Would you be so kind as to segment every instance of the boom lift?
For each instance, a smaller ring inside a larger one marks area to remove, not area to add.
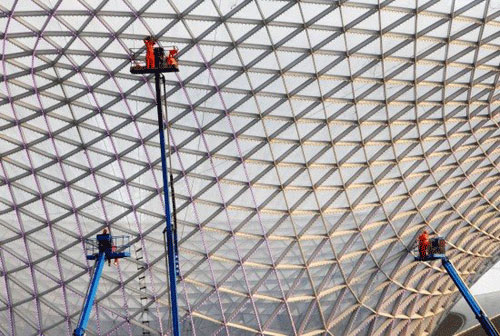
[[[164,236],[166,239],[166,249],[168,269],[168,280],[170,292],[170,300],[173,336],[180,336],[180,331],[178,317],[177,290],[177,278],[180,274],[177,240],[177,232],[175,222],[172,226],[172,214],[170,206],[170,202],[168,186],[167,162],[165,152],[165,141],[163,115],[161,98],[160,75],[163,77],[163,83],[165,86],[165,80],[162,73],[179,71],[177,58],[178,54],[178,50],[175,46],[170,49],[168,55],[165,55],[164,48],[160,47],[154,47],[157,41],[154,37],[148,36],[143,39],[146,51],[145,62],[141,60],[133,59],[130,69],[131,74],[154,74],[155,80],[156,101],[161,154],[163,186],[164,197],[166,226],[164,232]],[[172,198],[173,206],[175,213],[175,199]]]
[[[499,336],[498,332],[488,317],[471,294],[469,289],[463,280],[457,272],[451,261],[447,258],[445,248],[446,242],[442,237],[438,237],[429,239],[425,230],[419,238],[419,256],[414,258],[417,261],[424,261],[441,260],[443,266],[472,310],[476,318],[480,323],[488,336]]]
[[[96,236],[96,238],[87,240],[86,246],[87,252],[86,258],[89,260],[96,260],[91,281],[88,288],[83,308],[79,318],[78,327],[73,331],[73,336],[84,336],[96,294],[99,282],[106,259],[110,265],[112,258],[116,266],[119,258],[130,257],[129,246],[129,237],[125,236],[112,236],[104,229],[103,233]]]

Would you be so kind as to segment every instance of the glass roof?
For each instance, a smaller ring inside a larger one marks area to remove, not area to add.
[[[499,256],[499,144],[500,6],[496,0],[385,0],[333,1],[325,0],[279,1],[254,0],[142,1],[116,0],[2,0],[0,7],[0,335],[70,335],[77,321],[93,265],[85,260],[84,241],[108,227],[114,235],[131,235],[132,256],[115,268],[105,267],[87,335],[114,335],[169,334],[169,312],[162,231],[164,227],[160,151],[152,77],[129,73],[130,61],[142,52],[145,35],[155,35],[162,46],[178,46],[180,72],[166,76],[166,91],[170,169],[174,181],[179,229],[181,280],[178,285],[183,335],[383,335],[391,333],[428,335],[457,297],[457,290],[438,265],[411,262],[416,235],[424,228],[448,239],[451,259],[467,282],[474,283]]]

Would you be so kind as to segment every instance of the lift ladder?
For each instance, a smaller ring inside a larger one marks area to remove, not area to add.
[[[140,273],[138,277],[140,296],[141,309],[142,309],[140,316],[140,321],[143,326],[142,331],[142,335],[150,335],[149,327],[150,322],[149,317],[149,309],[147,305],[149,300],[148,299],[147,291],[146,268],[143,261],[143,251],[141,246],[135,250],[136,262],[137,260],[138,264],[137,268]]]

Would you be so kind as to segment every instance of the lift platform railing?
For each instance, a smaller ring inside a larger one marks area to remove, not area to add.
[[[147,67],[146,56],[146,51],[142,48],[129,48],[130,55],[132,55],[131,60],[131,64],[130,69],[131,73],[136,74],[140,74],[160,72],[179,72],[178,61],[178,50],[176,46],[171,46],[166,48],[162,47],[154,47],[154,60],[155,64],[154,68]]]
[[[440,237],[436,237],[429,240],[429,244],[426,250],[426,255],[429,256],[433,256],[432,260],[439,259],[445,257],[446,251],[446,246],[444,238]],[[420,252],[418,244],[417,245],[413,251],[413,254],[419,256],[414,259],[417,261],[422,261],[420,257]]]
[[[118,254],[117,258],[130,257],[130,236],[126,236],[111,236],[111,250],[106,252],[107,258],[115,258],[115,254]],[[86,258],[89,260],[95,260],[99,252],[99,243],[97,238],[86,239],[85,247],[86,253]]]

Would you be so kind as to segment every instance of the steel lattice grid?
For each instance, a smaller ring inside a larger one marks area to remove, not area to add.
[[[182,280],[179,289],[183,334],[211,335],[298,334],[355,335],[428,334],[457,297],[455,288],[437,264],[416,264],[409,255],[416,233],[425,227],[445,237],[451,246],[450,256],[463,277],[472,283],[498,259],[498,149],[499,7],[493,0],[417,1],[402,0],[374,1],[153,1],[134,3],[127,0],[93,1],[4,1],[0,4],[2,49],[0,104],[0,223],[2,227],[0,250],[0,321],[1,334],[69,334],[76,324],[92,265],[85,261],[83,241],[110,225],[114,234],[132,235],[132,257],[115,269],[105,269],[88,334],[168,334],[168,306],[161,232],[163,227],[159,151],[154,94],[149,78],[129,74],[130,48],[141,48],[143,35],[157,35],[162,45],[178,45],[181,72],[166,79],[173,172],[179,216]],[[142,291],[139,277],[147,286]]]

